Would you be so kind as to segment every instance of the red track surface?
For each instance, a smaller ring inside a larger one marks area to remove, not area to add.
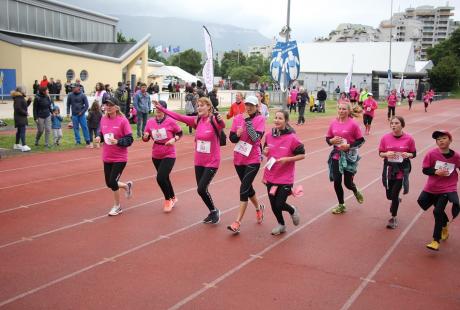
[[[196,193],[192,154],[192,137],[187,137],[178,144],[178,158],[171,178],[180,202],[171,214],[162,213],[162,195],[154,179],[154,171],[150,158],[150,145],[136,141],[130,149],[129,162],[121,180],[135,179],[134,199],[121,201],[125,211],[121,216],[110,218],[106,216],[112,202],[112,194],[104,186],[100,151],[88,149],[48,154],[37,154],[0,161],[0,307],[9,309],[220,309],[460,309],[460,263],[460,227],[454,223],[451,227],[451,239],[441,244],[441,252],[431,252],[424,247],[430,241],[434,221],[431,212],[421,213],[416,201],[426,179],[421,172],[421,161],[427,150],[435,145],[430,133],[436,128],[452,129],[454,137],[453,148],[457,150],[460,131],[460,101],[442,101],[431,105],[427,114],[420,104],[410,113],[405,106],[396,108],[406,119],[406,130],[416,138],[418,156],[413,162],[410,193],[403,198],[399,213],[400,227],[392,232],[385,228],[389,215],[389,206],[380,180],[382,161],[378,156],[377,147],[381,136],[389,130],[384,110],[377,111],[372,131],[361,151],[360,168],[355,180],[366,196],[364,205],[358,205],[352,196],[347,199],[348,213],[336,217],[329,210],[337,203],[332,184],[328,180],[326,160],[330,151],[323,138],[330,119],[318,119],[295,129],[306,144],[307,159],[297,164],[296,179],[304,187],[305,197],[290,200],[301,211],[301,225],[295,228],[286,214],[288,233],[274,238],[269,234],[275,223],[261,179],[261,171],[255,183],[257,193],[267,207],[265,223],[256,225],[254,211],[250,207],[243,222],[241,235],[232,235],[225,229],[234,219],[237,213],[239,183],[232,164],[232,147],[223,147],[223,161],[210,189],[216,204],[223,212],[220,225],[212,226],[201,224],[207,210]]]

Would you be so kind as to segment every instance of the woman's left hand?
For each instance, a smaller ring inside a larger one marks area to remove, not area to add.
[[[289,161],[289,157],[280,157],[282,158],[277,159],[276,163],[277,161],[277,163],[284,164],[288,162]]]
[[[220,122],[224,121],[223,120],[222,116],[220,114],[216,114],[216,119]]]
[[[176,141],[175,138],[172,138],[166,142],[165,145],[168,146],[173,145],[175,142]]]

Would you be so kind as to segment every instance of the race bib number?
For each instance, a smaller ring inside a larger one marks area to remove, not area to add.
[[[166,129],[165,128],[161,128],[157,130],[156,129],[152,129],[151,133],[154,140],[154,141],[158,141],[166,139],[167,137]]]
[[[252,145],[248,143],[243,141],[239,141],[235,146],[234,151],[243,155],[247,157],[250,153],[252,149],[253,146]]]
[[[348,141],[344,138],[342,138],[342,140],[340,144],[338,145],[344,145],[348,144]]]
[[[371,107],[367,107],[366,110],[366,111],[371,112],[372,110],[372,108]]]
[[[447,170],[449,173],[450,176],[455,169],[455,165],[451,163],[447,163],[442,161],[437,160],[435,164],[435,169],[438,169]]]
[[[401,153],[395,153],[395,154],[394,158],[388,158],[388,161],[391,162],[398,163],[402,163],[404,159],[405,158],[403,158]]]
[[[269,170],[271,170],[272,166],[275,164],[276,160],[274,157],[272,157],[268,159],[264,167],[265,168]]]
[[[211,148],[211,142],[207,141],[199,140],[197,140],[197,152],[202,153],[210,154]]]
[[[106,145],[111,145],[111,142],[114,138],[114,134],[112,133],[108,133],[104,134],[104,141],[106,141]]]

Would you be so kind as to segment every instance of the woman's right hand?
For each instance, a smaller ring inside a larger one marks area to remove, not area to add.
[[[333,138],[329,140],[331,144],[336,145],[341,144],[342,140],[342,138],[338,136],[334,136]]]
[[[435,171],[435,175],[440,176],[449,176],[449,171],[446,169],[438,169],[436,170]]]
[[[385,154],[386,157],[390,159],[394,159],[396,157],[396,153],[393,151],[387,151]]]

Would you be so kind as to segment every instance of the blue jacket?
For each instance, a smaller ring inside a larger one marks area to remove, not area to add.
[[[73,92],[68,94],[67,99],[67,114],[70,114],[70,108],[72,112],[72,116],[77,116],[81,113],[82,115],[88,110],[89,106],[88,101],[86,95],[81,92],[79,93],[73,93]]]
[[[59,115],[55,116],[54,113],[51,117],[52,129],[61,129],[61,124],[63,120],[63,117]]]
[[[148,113],[150,110],[151,112],[151,103],[149,94],[146,92],[144,96],[142,93],[143,92],[140,92],[136,94],[134,98],[134,107],[136,108],[137,112],[146,113]]]

